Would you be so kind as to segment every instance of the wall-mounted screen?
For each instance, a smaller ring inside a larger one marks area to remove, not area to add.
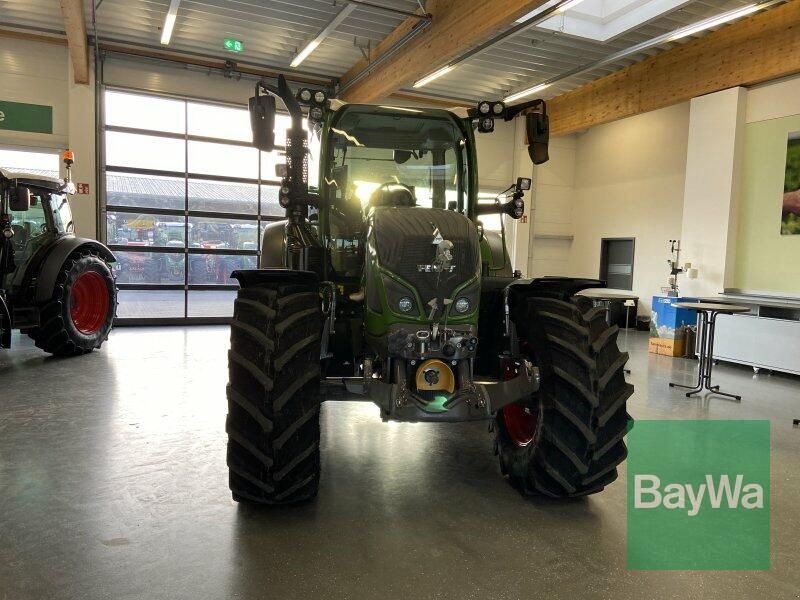
[[[781,228],[781,235],[800,235],[800,130],[788,134],[786,163],[784,183]]]

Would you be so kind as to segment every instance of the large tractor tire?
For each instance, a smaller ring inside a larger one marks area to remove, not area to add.
[[[57,278],[51,299],[40,309],[40,325],[27,332],[41,350],[59,356],[74,356],[88,353],[102,345],[107,339],[116,314],[117,294],[114,278],[109,266],[94,250],[78,249],[67,257]]]
[[[554,298],[529,298],[518,315],[516,323],[521,353],[525,354],[539,367],[542,377],[540,392],[535,399],[505,407],[497,415],[495,440],[502,470],[516,488],[526,495],[541,495],[558,498],[581,496],[598,492],[617,478],[617,467],[628,455],[623,438],[633,422],[626,411],[626,403],[634,388],[624,380],[624,366],[629,356],[617,348],[618,327],[606,325],[604,308],[593,308],[586,298],[576,297],[568,301]]]
[[[272,284],[258,287],[240,289],[236,300],[231,330],[231,348],[229,355],[228,415],[227,419],[229,483],[234,501],[263,504],[291,504],[316,497],[320,475],[320,342],[323,322],[318,289],[314,286],[299,284]]]

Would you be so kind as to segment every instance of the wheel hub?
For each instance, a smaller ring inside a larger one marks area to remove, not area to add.
[[[531,444],[535,440],[538,424],[539,416],[538,411],[532,409],[520,403],[508,405],[502,409],[502,415],[506,431],[514,444],[520,447],[525,447]],[[503,362],[503,378],[506,380],[512,379],[516,374],[516,369],[514,361],[506,358]],[[524,361],[525,368],[531,364]]]
[[[109,300],[106,282],[100,273],[93,271],[87,271],[78,276],[73,285],[70,295],[70,316],[74,326],[81,333],[85,335],[92,335],[99,331],[105,323],[108,315],[109,305]]]
[[[516,445],[520,447],[525,447],[531,444],[535,440],[538,423],[538,414],[527,407],[517,404],[513,404],[503,408],[503,417],[505,426],[509,436]]]

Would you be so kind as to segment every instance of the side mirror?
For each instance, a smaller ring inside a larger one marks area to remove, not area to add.
[[[275,132],[274,132],[276,109],[276,101],[274,97],[270,95],[257,95],[249,99],[249,110],[253,140],[253,145],[262,152],[270,152],[274,150],[275,142]]]
[[[30,189],[27,187],[17,187],[12,191],[10,201],[10,209],[15,212],[28,211],[30,208],[32,200],[32,195]]]
[[[407,162],[412,156],[412,152],[405,150],[394,150],[393,155],[394,162],[398,164],[403,164]]]
[[[526,116],[526,128],[528,148],[528,152],[533,164],[538,165],[547,162],[549,158],[548,152],[549,136],[549,119],[547,114],[539,113],[528,113]]]

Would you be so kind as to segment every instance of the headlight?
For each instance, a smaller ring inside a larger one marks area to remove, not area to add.
[[[325,103],[326,97],[325,93],[321,91],[317,91],[314,95],[314,101],[319,104]]]
[[[460,314],[464,314],[468,312],[471,308],[470,300],[464,297],[459,297],[456,301],[454,305],[456,312]]]
[[[505,107],[504,103],[500,102],[497,102],[492,105],[492,112],[496,115],[500,115],[505,111]]]
[[[308,89],[302,89],[300,93],[300,99],[304,102],[310,102],[312,97],[312,92]]]
[[[478,107],[478,111],[482,114],[487,115],[491,110],[491,105],[487,102],[483,102],[479,103]]]
[[[324,114],[323,109],[319,107],[314,107],[310,109],[309,114],[311,120],[316,121],[322,121]]]
[[[407,313],[411,312],[413,310],[414,306],[413,300],[410,297],[404,296],[399,299],[398,303],[398,307],[402,312]]]

